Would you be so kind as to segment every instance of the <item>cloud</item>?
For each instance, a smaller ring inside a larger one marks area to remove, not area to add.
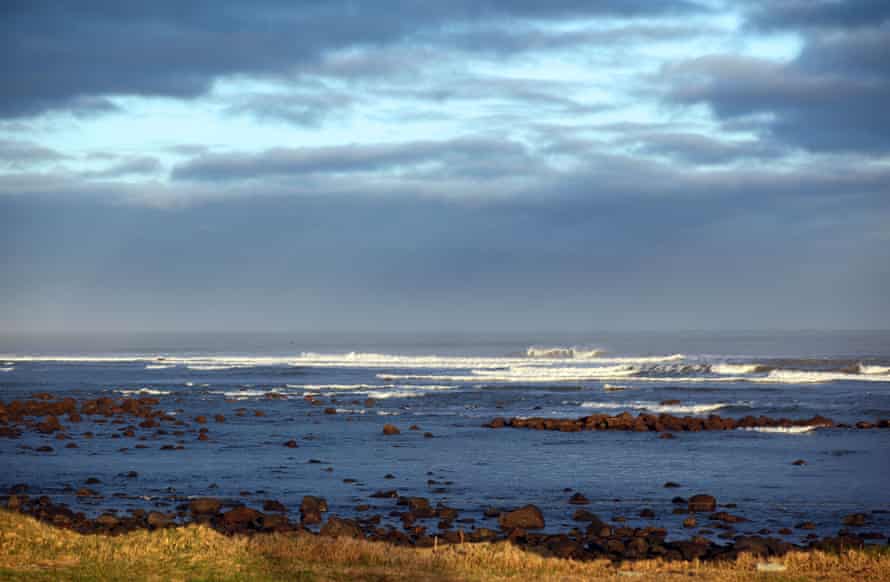
[[[525,149],[520,143],[484,138],[468,137],[442,141],[424,141],[389,144],[357,144],[341,146],[294,148],[275,148],[258,153],[216,153],[199,156],[174,167],[171,175],[174,180],[212,181],[260,179],[277,176],[299,176],[313,174],[333,174],[418,170],[422,171],[430,166],[448,169],[449,173],[465,175],[484,173],[497,169],[503,162],[509,162],[509,167],[514,169],[530,162]],[[475,166],[476,172],[467,171]]]
[[[67,158],[67,156],[51,148],[40,145],[30,141],[0,139],[0,163],[8,167],[24,167],[45,162],[58,161]]]
[[[141,156],[127,159],[114,164],[102,170],[83,172],[82,175],[87,178],[117,178],[129,176],[141,176],[155,174],[159,172],[162,168],[160,161],[157,158],[149,156]]]
[[[149,3],[90,0],[73,4],[37,0],[5,6],[0,30],[0,66],[7,81],[0,95],[0,117],[32,116],[45,111],[61,109],[82,113],[107,111],[115,107],[108,97],[118,95],[161,96],[190,99],[207,93],[217,79],[234,76],[291,78],[316,65],[335,67],[329,56],[332,52],[399,43],[420,32],[440,30],[450,24],[485,19],[556,19],[572,17],[621,17],[632,18],[701,10],[697,4],[686,0],[653,3],[641,1],[603,0],[596,2],[561,0],[546,2],[494,0],[479,2],[466,0],[444,3],[389,1],[359,3],[342,0],[327,2],[285,2],[276,0],[247,4],[230,0],[191,2],[186,10],[179,1],[161,0]]]

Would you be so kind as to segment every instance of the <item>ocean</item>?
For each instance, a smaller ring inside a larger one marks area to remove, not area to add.
[[[801,419],[822,415],[842,424],[890,418],[890,332],[838,332],[659,333],[382,335],[208,334],[0,338],[0,399],[5,403],[39,393],[78,398],[151,396],[160,400],[157,408],[185,422],[178,428],[135,428],[136,436],[122,437],[123,424],[61,421],[69,442],[28,430],[18,439],[0,437],[0,454],[7,469],[0,474],[0,492],[24,482],[32,495],[44,495],[94,516],[107,510],[172,509],[190,497],[212,496],[255,505],[272,498],[287,506],[296,520],[303,495],[325,496],[332,515],[378,514],[395,524],[394,500],[370,497],[377,491],[391,489],[459,509],[467,528],[497,526],[483,515],[486,508],[514,508],[531,502],[542,509],[550,532],[576,527],[567,498],[576,491],[590,499],[589,509],[605,520],[620,518],[629,526],[666,526],[670,538],[688,537],[671,499],[706,492],[749,521],[736,525],[737,533],[791,528],[785,539],[800,544],[808,534],[835,535],[847,513],[868,513],[868,530],[890,533],[890,429],[743,430],[684,432],[667,441],[652,432],[599,431],[570,433],[482,427],[494,417],[576,418],[596,413],[668,413],[680,416],[763,416]],[[75,493],[90,477],[99,497],[78,497]],[[197,415],[207,416],[208,441],[198,441]],[[384,437],[382,426],[396,424],[402,434]],[[651,509],[655,517],[638,517],[642,509]],[[795,528],[806,520],[816,529]],[[298,448],[282,446],[293,438]]]

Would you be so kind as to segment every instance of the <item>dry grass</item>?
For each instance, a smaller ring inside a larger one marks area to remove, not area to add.
[[[0,579],[55,580],[296,580],[586,580],[711,580],[721,582],[758,580],[771,581],[825,580],[890,580],[890,554],[886,551],[853,551],[838,555],[819,553],[789,555],[777,561],[787,567],[783,573],[759,573],[756,568],[759,559],[745,558],[730,564],[639,562],[616,567],[606,561],[584,563],[539,557],[503,543],[442,547],[437,550],[415,550],[356,540],[337,540],[306,535],[270,535],[247,538],[228,538],[206,528],[196,526],[156,532],[137,532],[118,537],[84,536],[42,524],[26,516],[0,510]]]

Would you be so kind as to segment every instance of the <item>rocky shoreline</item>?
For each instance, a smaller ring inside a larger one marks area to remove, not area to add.
[[[407,547],[429,548],[440,545],[505,541],[542,555],[581,560],[609,559],[616,562],[660,558],[668,561],[685,560],[732,560],[744,553],[760,557],[781,556],[791,551],[837,551],[890,542],[883,533],[858,531],[872,520],[870,515],[863,513],[846,515],[836,536],[821,537],[811,534],[803,545],[797,545],[772,536],[770,530],[762,529],[754,536],[736,533],[733,526],[749,520],[724,511],[733,504],[719,506],[713,496],[705,494],[674,498],[675,512],[688,515],[683,523],[687,531],[700,523],[707,528],[698,532],[721,530],[720,538],[726,543],[716,543],[700,534],[669,542],[667,529],[658,527],[628,527],[615,518],[610,523],[582,507],[590,502],[579,492],[567,498],[567,504],[580,506],[572,518],[579,524],[565,533],[538,533],[546,525],[543,514],[534,504],[503,511],[492,508],[485,511],[485,517],[495,522],[491,528],[467,525],[477,520],[462,518],[458,510],[441,504],[434,505],[425,497],[402,497],[395,491],[382,491],[372,497],[392,500],[393,507],[388,516],[400,519],[403,527],[381,526],[382,516],[378,514],[360,518],[324,517],[329,508],[323,497],[304,496],[299,508],[299,521],[291,521],[286,506],[274,500],[265,500],[259,510],[244,504],[211,497],[183,498],[172,512],[131,509],[127,515],[108,510],[93,519],[45,496],[28,496],[26,485],[17,485],[5,499],[6,509],[29,515],[43,522],[83,534],[118,535],[138,530],[157,530],[199,524],[228,535],[259,535],[269,533],[355,538]],[[808,525],[804,522],[797,527],[804,530]]]

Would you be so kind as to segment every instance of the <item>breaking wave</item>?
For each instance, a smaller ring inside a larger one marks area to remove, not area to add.
[[[557,359],[575,358],[580,359],[587,359],[596,357],[602,354],[603,350],[597,349],[570,347],[537,347],[533,346],[526,349],[526,356],[530,358]]]
[[[871,365],[867,365],[860,363],[859,366],[859,373],[865,375],[881,375],[890,374],[890,367],[886,366]]]
[[[724,375],[738,375],[751,374],[763,370],[763,366],[756,364],[738,364],[723,363],[719,364],[710,365],[710,371],[715,374]]]
[[[881,382],[890,382],[890,374],[856,374],[840,372],[810,371],[782,370],[773,370],[764,378],[751,379],[754,381],[765,382],[788,383],[820,383],[836,381],[858,381]]]
[[[819,426],[793,426],[789,427],[743,427],[736,430],[752,431],[765,433],[788,434],[801,434],[810,432],[816,430]]]
[[[124,395],[168,395],[172,392],[168,390],[162,390],[146,388],[142,388],[140,389],[133,389],[125,390],[123,389],[115,391]]]
[[[584,408],[601,409],[632,409],[649,411],[654,413],[677,414],[704,414],[725,408],[731,406],[746,406],[749,404],[740,402],[735,404],[725,403],[695,404],[684,405],[682,404],[661,404],[654,402],[634,401],[636,402],[583,402],[579,405]]]

